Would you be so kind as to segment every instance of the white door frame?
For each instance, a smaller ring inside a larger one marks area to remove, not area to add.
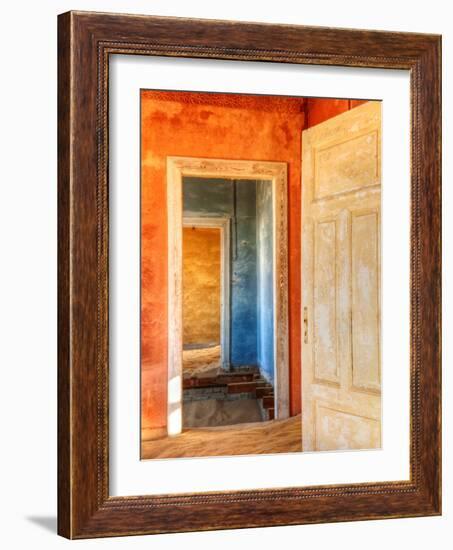
[[[274,336],[275,408],[275,417],[281,419],[289,417],[289,374],[288,329],[288,257],[287,234],[287,164],[280,162],[250,161],[181,157],[167,157],[167,204],[168,226],[168,386],[167,431],[169,435],[176,435],[182,431],[182,351],[183,347],[182,290],[182,238],[183,216],[183,177],[190,176],[209,178],[225,178],[272,181],[273,214],[274,294]]]
[[[230,217],[183,217],[183,227],[212,228],[220,229],[220,242],[221,246],[220,255],[221,270],[220,283],[221,309],[220,316],[221,363],[223,368],[226,369],[230,367],[230,260],[230,229],[231,221]]]

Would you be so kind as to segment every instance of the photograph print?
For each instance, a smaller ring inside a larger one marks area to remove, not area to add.
[[[381,363],[381,102],[354,98],[346,99],[154,90],[140,91],[141,138],[141,460],[155,459],[379,449],[382,441]]]

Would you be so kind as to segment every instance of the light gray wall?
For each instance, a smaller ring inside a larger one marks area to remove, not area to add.
[[[268,380],[274,383],[274,295],[273,272],[273,224],[272,185],[270,181],[257,182],[256,202],[257,214],[256,218],[257,240],[257,333],[257,359],[261,371]]]

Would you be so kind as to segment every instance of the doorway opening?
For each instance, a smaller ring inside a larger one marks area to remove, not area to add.
[[[285,163],[265,163],[208,159],[168,158],[169,249],[174,253],[169,254],[169,334],[168,435],[176,435],[186,428],[227,426],[285,418],[289,416],[287,289],[286,169]]]
[[[216,372],[220,366],[223,347],[221,343],[221,278],[220,229],[213,227],[196,226],[194,222],[189,227],[184,224],[183,233],[183,369],[184,375],[197,376],[201,375],[205,376]]]
[[[230,219],[226,217],[191,217],[183,217],[183,369],[185,374],[194,374],[208,373],[215,368],[229,369],[230,360]]]
[[[226,178],[183,177],[183,428],[224,426],[269,420],[274,418],[274,383],[275,377],[274,352],[273,245],[272,186],[270,181],[244,180]]]

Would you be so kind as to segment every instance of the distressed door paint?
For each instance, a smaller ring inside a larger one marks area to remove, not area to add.
[[[302,348],[302,429],[303,451],[380,448],[381,440],[380,301],[380,210],[381,206],[380,165],[381,102],[368,102],[363,105],[304,131],[302,135],[302,290],[303,303]]]

